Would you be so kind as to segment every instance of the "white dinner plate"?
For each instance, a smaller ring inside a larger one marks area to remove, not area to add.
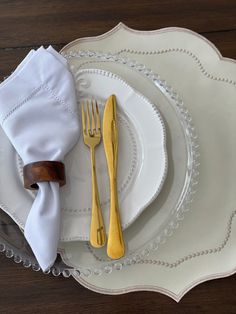
[[[155,106],[121,79],[110,72],[97,69],[89,69],[76,72],[76,81],[79,100],[96,99],[99,105],[101,114],[106,100],[112,93],[117,96],[118,108],[119,146],[118,177],[118,185],[122,228],[127,228],[156,197],[161,190],[167,171],[166,138],[163,120]],[[78,143],[68,155],[65,160],[67,179],[67,185],[61,189],[62,216],[61,241],[82,240],[89,240],[89,235],[91,208],[91,170],[89,149],[84,145],[82,135]],[[35,196],[33,192],[23,189],[22,170],[23,164],[1,129],[0,139],[1,160],[0,164],[1,180],[0,197],[1,207],[23,228]],[[96,156],[98,183],[102,208],[107,231],[108,230],[109,214],[109,183],[103,145],[99,145],[96,151]],[[78,108],[80,113],[80,102]]]

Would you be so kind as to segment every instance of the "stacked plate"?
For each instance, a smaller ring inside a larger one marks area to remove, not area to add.
[[[63,55],[69,60],[75,79],[78,97],[78,107],[83,99],[96,99],[102,110],[105,102],[110,94],[115,94],[118,101],[119,140],[120,144],[119,152],[118,185],[122,225],[125,232],[126,256],[118,261],[111,261],[106,256],[105,250],[96,250],[89,246],[89,232],[91,208],[91,174],[89,152],[84,145],[81,137],[79,142],[66,158],[66,165],[68,181],[66,187],[62,189],[62,229],[59,250],[66,264],[86,274],[93,272],[111,272],[113,267],[120,268],[125,264],[134,262],[148,254],[152,249],[156,249],[161,242],[165,241],[165,237],[171,235],[191,199],[198,172],[196,170],[196,136],[191,122],[191,118],[178,95],[157,75],[143,65],[115,54],[109,54],[93,51],[71,51],[71,46],[69,51],[63,50]],[[24,190],[22,180],[22,162],[1,130],[1,151],[4,151],[0,165],[2,177],[8,178],[8,183],[2,185],[0,191],[1,206],[14,220],[22,229],[35,195],[31,192]],[[109,219],[109,187],[104,152],[101,144],[97,153],[97,160],[98,182],[101,201],[107,227]],[[138,91],[140,85],[150,84],[155,94],[155,104]],[[13,196],[9,186],[14,190]],[[169,169],[167,174],[167,164]]]
[[[76,84],[79,112],[81,101],[88,99],[96,99],[102,113],[106,98],[112,94],[117,95],[118,105],[119,148],[118,185],[121,216],[127,253],[121,260],[109,260],[104,249],[93,249],[89,243],[89,229],[91,209],[91,181],[89,153],[81,137],[78,143],[66,158],[68,183],[62,190],[62,227],[59,251],[63,262],[57,261],[52,271],[57,276],[61,271],[66,276],[73,274],[76,280],[93,290],[106,293],[122,293],[139,289],[160,291],[169,295],[177,300],[191,287],[222,270],[230,269],[223,255],[221,263],[219,256],[230,243],[234,213],[231,213],[235,198],[232,192],[233,182],[230,173],[236,171],[233,162],[235,151],[232,145],[233,123],[233,96],[235,92],[234,69],[230,62],[222,62],[219,53],[207,42],[190,31],[174,28],[152,32],[138,32],[119,24],[115,29],[99,37],[76,40],[62,49],[61,53],[68,59]],[[1,157],[0,168],[3,178],[8,178],[0,186],[0,206],[16,221],[14,226],[7,216],[1,213],[4,228],[0,229],[1,243],[0,250],[5,250],[8,257],[14,256],[16,262],[22,261],[26,267],[32,265],[35,270],[40,270],[17,225],[22,228],[35,195],[24,190],[22,182],[22,163],[2,132],[0,136]],[[107,230],[109,218],[109,186],[103,146],[99,145],[96,156],[99,191]],[[223,109],[220,102],[226,92],[227,83],[228,107]],[[193,208],[184,224],[178,229],[185,212]],[[138,278],[139,271],[145,271],[145,276]],[[113,269],[122,270],[117,277]],[[227,162],[224,150],[229,152]],[[214,253],[218,253],[218,259],[214,259]],[[218,67],[221,72],[219,76],[216,72]],[[228,113],[231,109],[231,120]],[[220,204],[225,207],[223,212]]]
[[[195,130],[191,122],[191,117],[177,93],[161,78],[142,64],[130,60],[117,54],[110,54],[94,51],[80,51],[75,44],[73,47],[63,49],[62,53],[68,60],[75,79],[78,99],[78,108],[84,99],[96,99],[102,112],[106,100],[111,94],[115,94],[118,102],[119,144],[118,187],[120,211],[126,246],[126,254],[124,258],[115,261],[107,258],[105,249],[94,249],[89,244],[89,233],[91,210],[91,171],[89,151],[85,146],[81,137],[78,143],[66,158],[67,184],[62,190],[62,224],[59,250],[64,263],[87,276],[93,273],[111,272],[113,268],[121,269],[123,265],[134,263],[147,255],[159,246],[178,226],[178,221],[183,218],[183,212],[188,209],[188,205],[191,201],[198,175],[197,166],[197,147]],[[35,196],[33,192],[23,189],[22,172],[23,164],[3,132],[1,130],[1,151],[5,151],[1,158],[0,169],[3,177],[8,177],[8,183],[2,185],[0,191],[1,206],[23,230],[28,214]],[[109,184],[106,163],[103,146],[101,144],[96,153],[99,191],[106,227],[109,228]],[[146,85],[153,94],[155,101],[149,100],[143,90]],[[14,190],[13,196],[9,186]]]

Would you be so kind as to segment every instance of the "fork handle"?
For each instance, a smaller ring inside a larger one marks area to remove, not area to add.
[[[92,175],[92,210],[91,215],[90,236],[90,242],[93,247],[98,248],[104,246],[106,243],[106,233],[100,204],[98,188],[97,183],[96,167],[95,156],[95,148],[91,146],[90,151],[91,155]]]
[[[121,225],[119,210],[118,200],[117,189],[117,183],[116,178],[112,177],[110,181],[110,189],[111,193],[110,198],[110,215],[109,232],[107,248],[107,255],[112,259],[118,259],[124,256],[125,252],[125,247],[122,230]]]

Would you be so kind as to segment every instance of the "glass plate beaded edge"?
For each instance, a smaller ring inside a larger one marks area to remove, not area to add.
[[[178,222],[184,219],[184,213],[189,210],[189,205],[193,200],[193,196],[196,191],[196,186],[198,182],[198,178],[199,154],[197,137],[191,116],[185,107],[182,100],[177,93],[168,85],[166,81],[161,79],[159,75],[155,73],[144,65],[128,58],[122,57],[116,54],[107,53],[92,51],[69,51],[68,53],[62,52],[63,56],[68,59],[73,58],[95,58],[99,60],[110,61],[120,63],[126,65],[141,74],[149,80],[168,97],[178,116],[182,126],[185,136],[188,155],[188,171],[187,173],[183,192],[178,203],[178,210],[176,210],[176,215],[168,226],[163,231],[161,235],[140,252],[136,254],[130,259],[125,259],[121,262],[115,261],[103,268],[104,272],[111,273],[113,269],[120,270],[125,265],[136,262],[149,254],[151,250],[155,250],[157,244],[165,242],[166,238],[172,235],[174,227],[179,225]],[[16,263],[22,263],[25,268],[32,267],[33,270],[37,271],[41,270],[32,252],[24,252],[24,250],[17,249],[10,241],[0,235],[0,252],[5,252],[6,257],[13,258]],[[54,266],[46,273],[52,273],[55,277],[61,274],[65,277],[70,277],[70,268],[62,262],[55,262]],[[102,273],[102,269],[93,269],[85,268],[81,270],[84,276],[97,275]],[[17,225],[13,227],[19,229]],[[80,270],[75,271],[80,272]]]

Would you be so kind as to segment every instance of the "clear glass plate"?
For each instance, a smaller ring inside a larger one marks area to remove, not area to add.
[[[191,117],[176,92],[164,81],[157,75],[143,65],[131,60],[115,55],[98,52],[76,52],[70,51],[66,56],[70,61],[72,70],[75,74],[81,68],[95,67],[110,71],[120,76],[157,106],[164,119],[167,133],[167,145],[169,168],[167,178],[159,197],[145,211],[133,225],[126,230],[124,234],[127,248],[126,256],[118,261],[111,261],[106,256],[105,250],[94,250],[88,243],[80,242],[66,243],[70,247],[65,247],[61,253],[67,266],[59,260],[55,264],[53,271],[56,276],[62,272],[65,276],[69,276],[70,265],[87,276],[94,274],[99,275],[102,271],[109,273],[114,269],[121,269],[123,265],[134,263],[148,255],[151,250],[156,250],[173,232],[178,226],[193,199],[198,175],[198,150],[197,137],[191,121]],[[0,250],[5,252],[7,257],[13,257],[16,262],[23,262],[24,266],[32,265],[34,270],[40,270],[38,265],[31,251],[27,246],[22,233],[8,216],[8,223],[1,225],[0,242]],[[17,247],[18,240],[22,244]],[[63,254],[69,249],[69,254]]]

